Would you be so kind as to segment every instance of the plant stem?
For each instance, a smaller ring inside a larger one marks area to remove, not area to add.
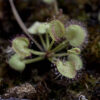
[[[32,59],[27,59],[22,62],[26,62],[24,63],[28,64],[32,63],[37,62],[44,59],[44,57],[42,55],[41,57],[37,57]]]
[[[54,43],[54,40],[52,40],[49,46],[48,51],[51,49]]]
[[[56,16],[59,12],[59,10],[57,0],[55,0],[54,3],[54,9]]]
[[[60,47],[54,52],[58,52],[67,47],[64,45]]]
[[[45,52],[36,51],[32,49],[33,50],[29,49],[30,52],[35,55],[45,55]]]
[[[44,49],[48,48],[46,46],[46,44],[44,40],[42,35],[39,35],[39,37],[44,48]]]
[[[64,41],[61,43],[53,49],[50,51],[55,52],[61,51],[60,50],[65,48],[66,47],[67,41]]]
[[[25,33],[35,44],[42,52],[43,50],[43,49],[37,41],[33,38],[32,38],[25,25],[21,19],[17,11],[13,2],[13,0],[9,0],[12,10],[13,13],[18,23],[21,28]]]

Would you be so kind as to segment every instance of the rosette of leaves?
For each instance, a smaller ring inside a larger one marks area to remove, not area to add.
[[[84,28],[83,28],[79,25],[73,24],[75,25],[71,24],[69,26],[65,27],[65,26],[61,21],[57,20],[53,20],[47,23],[46,22],[40,23],[42,22],[35,23],[28,29],[29,33],[33,35],[35,34],[36,36],[38,33],[39,39],[40,37],[41,46],[43,50],[38,51],[33,48],[31,50],[29,47],[29,42],[28,38],[24,37],[18,37],[14,39],[13,39],[12,43],[12,47],[15,52],[15,56],[14,54],[9,60],[9,65],[14,69],[18,71],[20,71],[24,70],[26,64],[33,63],[37,61],[44,60],[42,59],[46,58],[53,63],[57,65],[56,66],[60,74],[68,78],[73,79],[77,75],[77,71],[81,69],[83,66],[82,60],[79,55],[81,51],[80,48],[76,48],[80,46],[81,46],[85,39],[86,35]],[[27,59],[25,58],[27,57],[31,55],[31,54],[35,55],[39,56],[38,57]],[[58,59],[61,57],[67,57],[67,59],[65,61]],[[69,46],[69,44],[75,48],[70,49],[70,50],[66,48],[70,47]],[[66,50],[67,49],[67,52],[62,52],[62,50]],[[56,44],[55,46],[55,42],[59,42]],[[45,40],[44,38],[43,36],[45,36]]]
[[[45,24],[45,22],[41,23],[42,22],[34,23],[28,30],[19,16],[12,0],[9,0],[13,13],[14,14],[17,21],[22,29],[25,33],[34,43],[38,48],[41,51],[34,50],[34,48],[31,49],[27,46],[29,46],[29,42],[28,38],[24,37],[19,37],[15,38],[12,42],[12,47],[15,52],[15,54],[11,56],[11,57],[8,62],[9,62],[9,65],[14,69],[18,71],[20,71],[24,70],[26,64],[33,63],[37,61],[44,60],[42,59],[46,58],[51,61],[51,62],[56,64],[58,71],[64,76],[68,78],[75,78],[77,71],[81,69],[83,65],[82,61],[79,55],[80,54],[80,50],[77,48],[73,48],[69,50],[68,51],[69,45],[69,44],[73,47],[80,47],[85,40],[86,36],[86,30],[80,25],[76,23],[73,23],[67,24],[67,27],[60,21],[56,19],[53,20]],[[56,0],[43,0],[44,2],[49,4],[53,3],[54,9],[56,14],[59,12],[58,9]],[[31,35],[35,35],[34,34],[39,36],[39,43],[37,39],[36,41]],[[36,55],[39,57],[29,58],[30,59],[26,58],[31,55],[31,54]],[[69,58],[67,59],[64,61],[63,61],[59,59],[61,57],[65,57]],[[66,50],[67,48],[67,52],[62,52],[62,50]],[[44,34],[46,38],[44,40]],[[54,60],[55,58],[56,62]],[[57,42],[56,44],[54,43]]]

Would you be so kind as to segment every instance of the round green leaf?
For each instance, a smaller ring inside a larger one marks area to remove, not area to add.
[[[19,55],[15,54],[9,59],[9,61],[8,62],[11,68],[13,68],[15,70],[19,71],[23,71],[25,68],[25,64],[21,59]]]
[[[56,64],[58,71],[64,76],[68,78],[72,78],[70,79],[75,78],[76,74],[76,72],[75,68],[71,62],[69,61],[64,62],[60,60],[58,60]]]
[[[86,32],[84,28],[83,29],[80,25],[76,25],[72,24],[73,25],[69,25],[66,29],[66,33],[65,36],[68,40],[70,44],[71,45],[75,47],[82,45],[82,44],[85,40],[86,36]]]
[[[38,28],[37,33],[44,34],[42,33],[46,33],[48,28],[49,28],[49,24],[47,23],[42,23]]]
[[[29,44],[29,40],[25,37],[19,37],[15,38],[12,42],[12,47],[14,51],[22,57],[26,57],[31,55],[31,54],[28,48]]]
[[[51,20],[48,30],[48,32],[53,40],[55,41],[59,41],[60,39],[64,37],[65,31],[64,25],[58,20],[53,20],[52,22]]]
[[[80,70],[83,66],[83,64],[81,58],[77,55],[73,54],[69,54],[68,59],[70,61],[75,65],[75,69],[78,70]]]
[[[47,29],[49,26],[49,24],[45,22],[35,22],[32,26],[28,28],[29,33],[32,34],[45,34],[47,30]]]
[[[78,48],[73,48],[67,51],[68,54],[76,54],[76,55],[80,54],[81,50]]]

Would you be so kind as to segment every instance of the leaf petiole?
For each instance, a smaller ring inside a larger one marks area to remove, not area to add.
[[[50,51],[54,52],[57,52],[65,48],[66,48],[67,41],[64,41],[61,43],[53,49]]]
[[[32,63],[37,62],[44,59],[44,57],[43,56],[39,56],[41,57],[37,57],[32,59],[27,59],[23,61],[25,64],[28,64]]]
[[[45,55],[45,52],[36,51],[32,49],[33,50],[29,49],[28,49],[32,54],[37,55]]]

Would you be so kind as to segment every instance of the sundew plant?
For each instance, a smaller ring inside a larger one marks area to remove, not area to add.
[[[34,24],[30,27],[28,29],[28,33],[27,31],[28,37],[22,36],[15,37],[12,41],[12,47],[11,47],[15,53],[10,58],[8,61],[9,64],[12,69],[22,72],[25,68],[27,64],[38,62],[41,60],[48,59],[51,63],[55,64],[58,71],[61,75],[70,79],[74,79],[77,74],[77,71],[81,70],[83,66],[83,62],[80,56],[81,50],[82,49],[80,49],[85,40],[86,36],[86,30],[79,22],[71,20],[71,21],[66,22],[66,25],[64,25],[61,21],[57,19],[54,19],[48,22],[34,22]],[[38,49],[33,48],[29,48],[30,42],[30,38],[38,48]],[[33,36],[36,35],[40,38],[38,39],[40,40],[36,41]],[[35,55],[34,59],[33,57],[32,59],[31,55]],[[9,0],[11,1],[13,0]],[[40,45],[39,43],[40,41]],[[12,5],[12,2],[11,3]]]

